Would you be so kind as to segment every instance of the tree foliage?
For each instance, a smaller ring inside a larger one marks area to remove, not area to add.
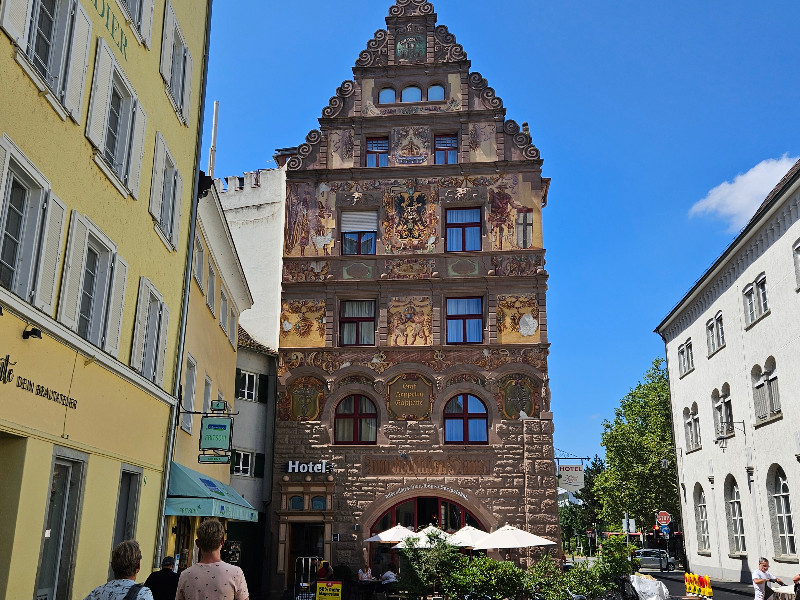
[[[663,359],[657,358],[639,383],[621,400],[613,421],[603,421],[602,445],[606,451],[605,469],[596,477],[592,490],[602,505],[600,516],[608,524],[620,523],[625,511],[642,527],[654,523],[654,513],[662,509],[678,515],[679,501],[668,379]]]

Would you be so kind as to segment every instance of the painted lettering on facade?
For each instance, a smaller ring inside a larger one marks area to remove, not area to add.
[[[39,397],[45,398],[73,410],[77,410],[77,400],[68,395],[42,385],[37,384],[33,380],[20,376],[14,376],[14,369],[10,368],[18,363],[10,361],[10,355],[6,355],[4,358],[0,359],[0,383],[5,384],[9,384],[16,382],[16,388]]]
[[[96,9],[100,17],[105,20],[105,26],[111,35],[112,40],[119,49],[124,59],[127,60],[127,54],[128,38],[122,27],[126,24],[124,20],[119,20],[110,8],[111,0],[92,0],[92,3]]]
[[[490,461],[483,459],[474,459],[470,460],[451,457],[440,459],[435,459],[428,456],[413,456],[406,459],[398,456],[390,458],[378,458],[366,457],[364,465],[364,475],[370,476],[385,475],[427,476],[490,475]]]
[[[420,375],[411,373],[397,376],[388,383],[388,393],[387,402],[390,419],[403,420],[421,420],[430,418],[434,398],[432,382]]]

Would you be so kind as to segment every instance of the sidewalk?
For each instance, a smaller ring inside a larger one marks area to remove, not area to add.
[[[754,592],[752,584],[711,579],[711,587],[716,597],[718,592],[722,592],[739,596],[754,597]],[[684,571],[677,570],[672,572],[651,571],[647,573],[662,581],[668,586],[673,597],[684,597],[684,593],[679,593],[679,590],[685,590],[684,583]]]

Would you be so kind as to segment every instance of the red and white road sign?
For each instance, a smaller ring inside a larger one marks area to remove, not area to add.
[[[668,512],[664,511],[660,511],[657,515],[656,520],[659,525],[668,525],[672,521],[671,516]]]

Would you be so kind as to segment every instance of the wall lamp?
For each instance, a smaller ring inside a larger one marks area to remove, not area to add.
[[[40,328],[32,327],[29,329],[26,327],[22,334],[22,338],[26,340],[30,338],[42,339],[42,332]]]

